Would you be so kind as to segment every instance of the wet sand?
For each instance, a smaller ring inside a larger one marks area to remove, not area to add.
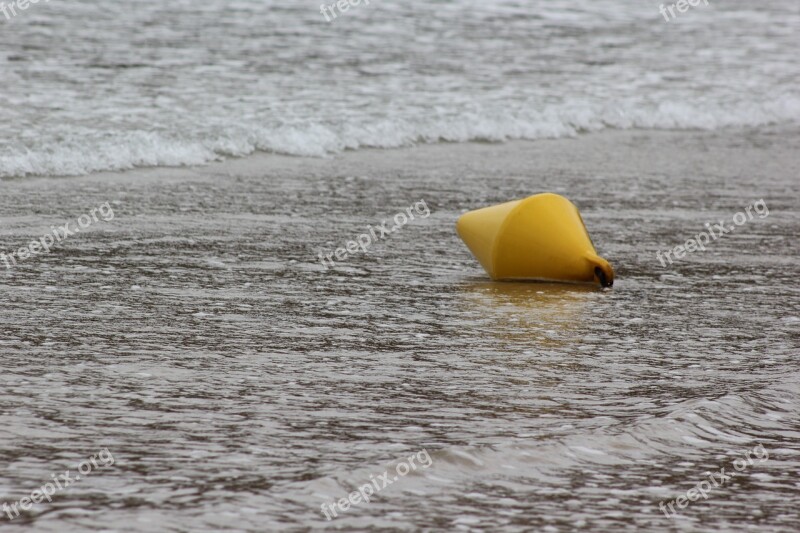
[[[116,462],[39,504],[4,529],[149,531],[262,530],[323,528],[363,529],[630,530],[652,529],[794,531],[799,523],[798,492],[800,276],[799,131],[791,128],[721,132],[607,132],[570,139],[500,144],[439,144],[399,150],[363,150],[324,160],[262,154],[196,168],[152,169],[69,178],[32,178],[0,181],[0,252],[9,252],[108,201],[114,220],[96,223],[49,253],[23,260],[10,271],[0,262],[0,400],[1,502],[14,502],[106,446]],[[454,221],[463,211],[544,191],[562,193],[578,205],[599,253],[615,266],[618,278],[612,290],[556,285],[491,283],[454,233]],[[376,498],[326,522],[319,505],[340,498],[402,459],[426,448],[433,465],[400,479]],[[432,213],[327,271],[319,264],[318,253],[336,248],[423,198]],[[672,518],[665,518],[657,503],[677,497],[760,442],[770,455]],[[762,198],[770,212],[664,269],[655,257]]]

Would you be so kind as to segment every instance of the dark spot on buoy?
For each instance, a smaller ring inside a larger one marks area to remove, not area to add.
[[[607,287],[611,287],[613,284],[613,280],[609,282],[604,272],[600,267],[596,267],[594,271],[595,275],[598,279],[602,287],[606,288]]]

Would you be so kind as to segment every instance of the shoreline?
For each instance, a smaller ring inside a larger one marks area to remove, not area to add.
[[[84,180],[103,179],[116,181],[128,177],[139,179],[151,179],[153,173],[158,173],[161,179],[182,179],[190,176],[197,177],[209,174],[223,174],[240,173],[251,176],[256,168],[280,171],[286,170],[291,167],[317,170],[329,164],[345,164],[357,160],[374,165],[376,159],[384,159],[396,164],[398,159],[403,160],[408,155],[420,155],[428,161],[438,154],[445,156],[447,152],[460,153],[471,153],[475,151],[513,151],[518,147],[529,147],[536,150],[553,149],[558,157],[564,157],[563,151],[571,149],[586,149],[593,145],[598,147],[635,142],[643,144],[652,139],[667,141],[690,139],[709,141],[731,138],[769,137],[775,135],[800,136],[800,124],[782,124],[761,127],[731,128],[716,130],[648,130],[638,129],[616,130],[612,129],[583,133],[573,137],[550,138],[530,140],[515,140],[500,142],[441,142],[394,148],[359,148],[324,157],[295,156],[269,152],[256,152],[240,157],[229,158],[200,165],[141,167],[117,171],[104,171],[81,175],[35,176],[0,178],[0,182],[10,187],[20,183],[48,180]],[[580,161],[573,161],[574,165],[581,166]]]

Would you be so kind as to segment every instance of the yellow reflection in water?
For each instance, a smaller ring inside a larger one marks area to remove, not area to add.
[[[514,342],[535,340],[542,347],[558,347],[573,342],[575,331],[583,326],[590,317],[589,309],[592,296],[601,290],[597,286],[548,283],[502,282],[481,281],[468,283],[463,286],[467,304],[471,309],[473,315],[478,315],[489,328],[489,332],[501,339]]]

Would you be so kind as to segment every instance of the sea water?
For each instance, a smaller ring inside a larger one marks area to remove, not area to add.
[[[800,13],[796,0],[711,2],[666,23],[656,4],[618,0],[548,1],[481,0],[376,2],[352,8],[328,23],[317,2],[148,0],[126,3],[108,0],[34,3],[8,21],[0,14],[0,177],[79,174],[141,166],[188,165],[263,151],[314,157],[364,147],[387,148],[430,142],[494,141],[559,137],[608,128],[711,129],[795,121],[800,118],[799,63],[796,59]]]

